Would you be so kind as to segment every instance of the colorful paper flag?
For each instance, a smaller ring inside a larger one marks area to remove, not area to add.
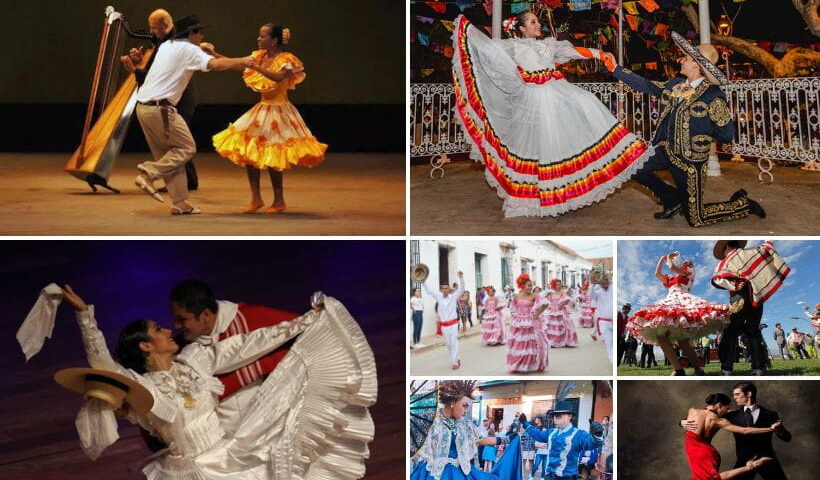
[[[638,8],[637,10],[636,2],[626,2],[622,4],[624,8],[629,14],[634,15],[638,15]]]
[[[450,32],[452,32],[454,29],[454,25],[453,21],[441,20],[442,25],[444,25],[446,29]]]
[[[626,20],[628,24],[630,29],[634,31],[637,31],[638,25],[638,17],[631,15],[625,15],[625,20]]]
[[[653,0],[639,0],[638,2],[646,11],[650,13],[660,8],[658,4]]]
[[[425,46],[429,46],[429,38],[426,34],[419,32],[417,35],[420,44]]]
[[[427,1],[429,2],[425,2],[427,6],[435,11],[435,12],[440,13],[445,13],[447,8],[447,4],[446,3],[435,1],[437,2]]]
[[[430,24],[432,24],[433,23],[435,19],[434,18],[418,15],[417,14],[416,18],[423,23]]]

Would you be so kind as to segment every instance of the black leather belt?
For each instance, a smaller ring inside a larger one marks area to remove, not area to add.
[[[162,99],[164,100],[154,100],[143,102],[137,102],[138,104],[152,106],[168,106],[172,107],[176,106],[166,99]]]

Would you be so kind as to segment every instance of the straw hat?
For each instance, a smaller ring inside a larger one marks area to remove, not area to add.
[[[706,80],[715,85],[726,85],[731,82],[720,69],[716,66],[719,56],[716,48],[710,44],[701,44],[696,48],[690,44],[687,40],[676,32],[672,32],[672,37],[677,46],[699,64]]]
[[[728,242],[732,240],[720,240],[716,242],[713,250],[713,254],[715,258],[719,260],[724,260],[725,256],[724,250]],[[734,240],[739,243],[741,248],[745,247],[748,242],[745,240]]]
[[[54,374],[54,380],[60,385],[72,391],[84,394],[86,398],[97,398],[110,404],[116,409],[121,408],[123,403],[127,403],[132,410],[139,414],[147,413],[153,407],[153,398],[150,392],[137,382],[123,375],[111,371],[89,368],[69,368],[60,370]]]

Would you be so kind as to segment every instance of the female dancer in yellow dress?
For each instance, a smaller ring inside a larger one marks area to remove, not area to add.
[[[256,65],[245,70],[243,76],[245,84],[254,91],[261,93],[261,101],[243,115],[226,129],[212,137],[216,152],[238,165],[246,167],[252,195],[251,201],[242,212],[253,213],[264,205],[260,190],[260,170],[268,169],[273,187],[274,199],[272,205],[264,213],[279,213],[286,210],[283,192],[282,172],[295,165],[311,167],[323,162],[327,145],[319,142],[313,136],[296,109],[288,100],[287,92],[306,79],[302,63],[295,55],[281,50],[282,45],[287,43],[290,35],[289,31],[269,22],[260,28],[257,42],[259,49],[251,53]]]

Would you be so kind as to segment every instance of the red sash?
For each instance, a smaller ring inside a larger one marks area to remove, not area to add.
[[[458,319],[448,321],[439,323],[441,327],[447,327],[455,325],[458,323]]]
[[[272,326],[282,322],[291,320],[297,317],[297,313],[262,306],[239,303],[237,314],[225,331],[218,336],[220,341],[233,335],[247,333],[259,328]],[[226,389],[220,398],[221,401],[245,386],[270,373],[288,352],[292,342],[288,342],[256,361],[234,371],[217,376]]]

